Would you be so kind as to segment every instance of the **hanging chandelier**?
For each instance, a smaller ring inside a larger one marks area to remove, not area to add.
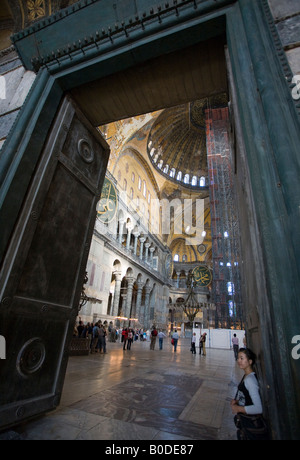
[[[194,278],[194,274],[189,274],[187,280],[188,293],[187,297],[182,304],[181,307],[188,318],[190,323],[193,323],[197,314],[204,308],[208,306],[206,304],[202,302],[198,302],[195,290],[197,283]]]

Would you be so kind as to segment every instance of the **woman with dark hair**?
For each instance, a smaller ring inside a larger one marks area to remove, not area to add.
[[[239,439],[267,439],[267,433],[265,421],[262,416],[263,410],[259,389],[258,381],[253,368],[256,358],[255,354],[248,348],[239,349],[237,362],[240,368],[244,371],[244,375],[240,383],[235,397],[231,402],[231,406],[232,412],[235,416],[234,420],[238,430],[237,435]]]

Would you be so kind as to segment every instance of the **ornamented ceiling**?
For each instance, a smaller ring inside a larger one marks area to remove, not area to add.
[[[207,185],[207,160],[206,143],[205,120],[205,110],[209,107],[223,107],[227,105],[227,98],[225,93],[220,95],[211,97],[163,110],[152,126],[148,138],[148,155],[152,164],[158,172],[170,180],[185,186],[198,187],[202,188]]]
[[[13,28],[15,33],[29,26],[35,22],[45,18],[64,8],[65,8],[77,2],[79,0],[1,0],[0,11],[0,18],[2,17],[5,11],[13,20],[14,24]]]

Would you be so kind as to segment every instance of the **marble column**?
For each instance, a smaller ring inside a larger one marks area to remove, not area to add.
[[[132,228],[131,224],[129,224],[125,227],[127,228],[127,233],[126,248],[128,251],[130,248],[130,243]]]
[[[150,326],[150,306],[149,308],[150,302],[150,295],[151,289],[150,285],[146,285],[145,288],[145,297],[144,316],[144,326],[145,328],[149,328]]]
[[[136,307],[136,316],[139,320],[140,323],[142,323],[141,319],[141,300],[142,296],[143,282],[142,280],[138,280],[137,283],[138,288],[137,289]]]
[[[122,281],[121,273],[120,271],[116,271],[112,273],[115,275],[115,287],[114,291],[113,308],[112,314],[113,316],[117,316],[118,314],[118,310],[120,298],[121,286],[121,279]]]
[[[150,254],[150,264],[153,268],[153,254],[155,250],[155,246],[154,248],[153,246],[149,248]]]
[[[124,314],[124,316],[128,318],[130,317],[132,302],[132,294],[133,290],[134,278],[130,276],[126,278],[127,280],[127,287],[126,304]]]
[[[147,242],[146,244],[145,242],[145,261],[147,264],[148,260],[148,254],[150,245],[151,244]]]
[[[135,239],[134,242],[134,255],[136,255],[137,251],[137,246],[138,238],[140,234],[139,232],[134,232],[133,234]]]
[[[123,236],[123,229],[125,221],[124,220],[120,220],[119,223],[119,230],[118,241],[121,245],[122,244]]]
[[[139,257],[141,261],[143,258],[143,248],[145,240],[145,238],[143,237],[141,238],[140,239],[140,244],[141,242],[140,248],[140,252]]]

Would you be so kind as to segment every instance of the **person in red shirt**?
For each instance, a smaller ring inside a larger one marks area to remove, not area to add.
[[[156,337],[158,333],[155,327],[154,327],[152,331],[151,332],[151,336],[150,349],[153,350],[154,350],[156,341]]]
[[[126,329],[123,329],[122,333],[123,339],[123,350],[125,350],[127,341],[128,339],[128,328],[124,328]]]

